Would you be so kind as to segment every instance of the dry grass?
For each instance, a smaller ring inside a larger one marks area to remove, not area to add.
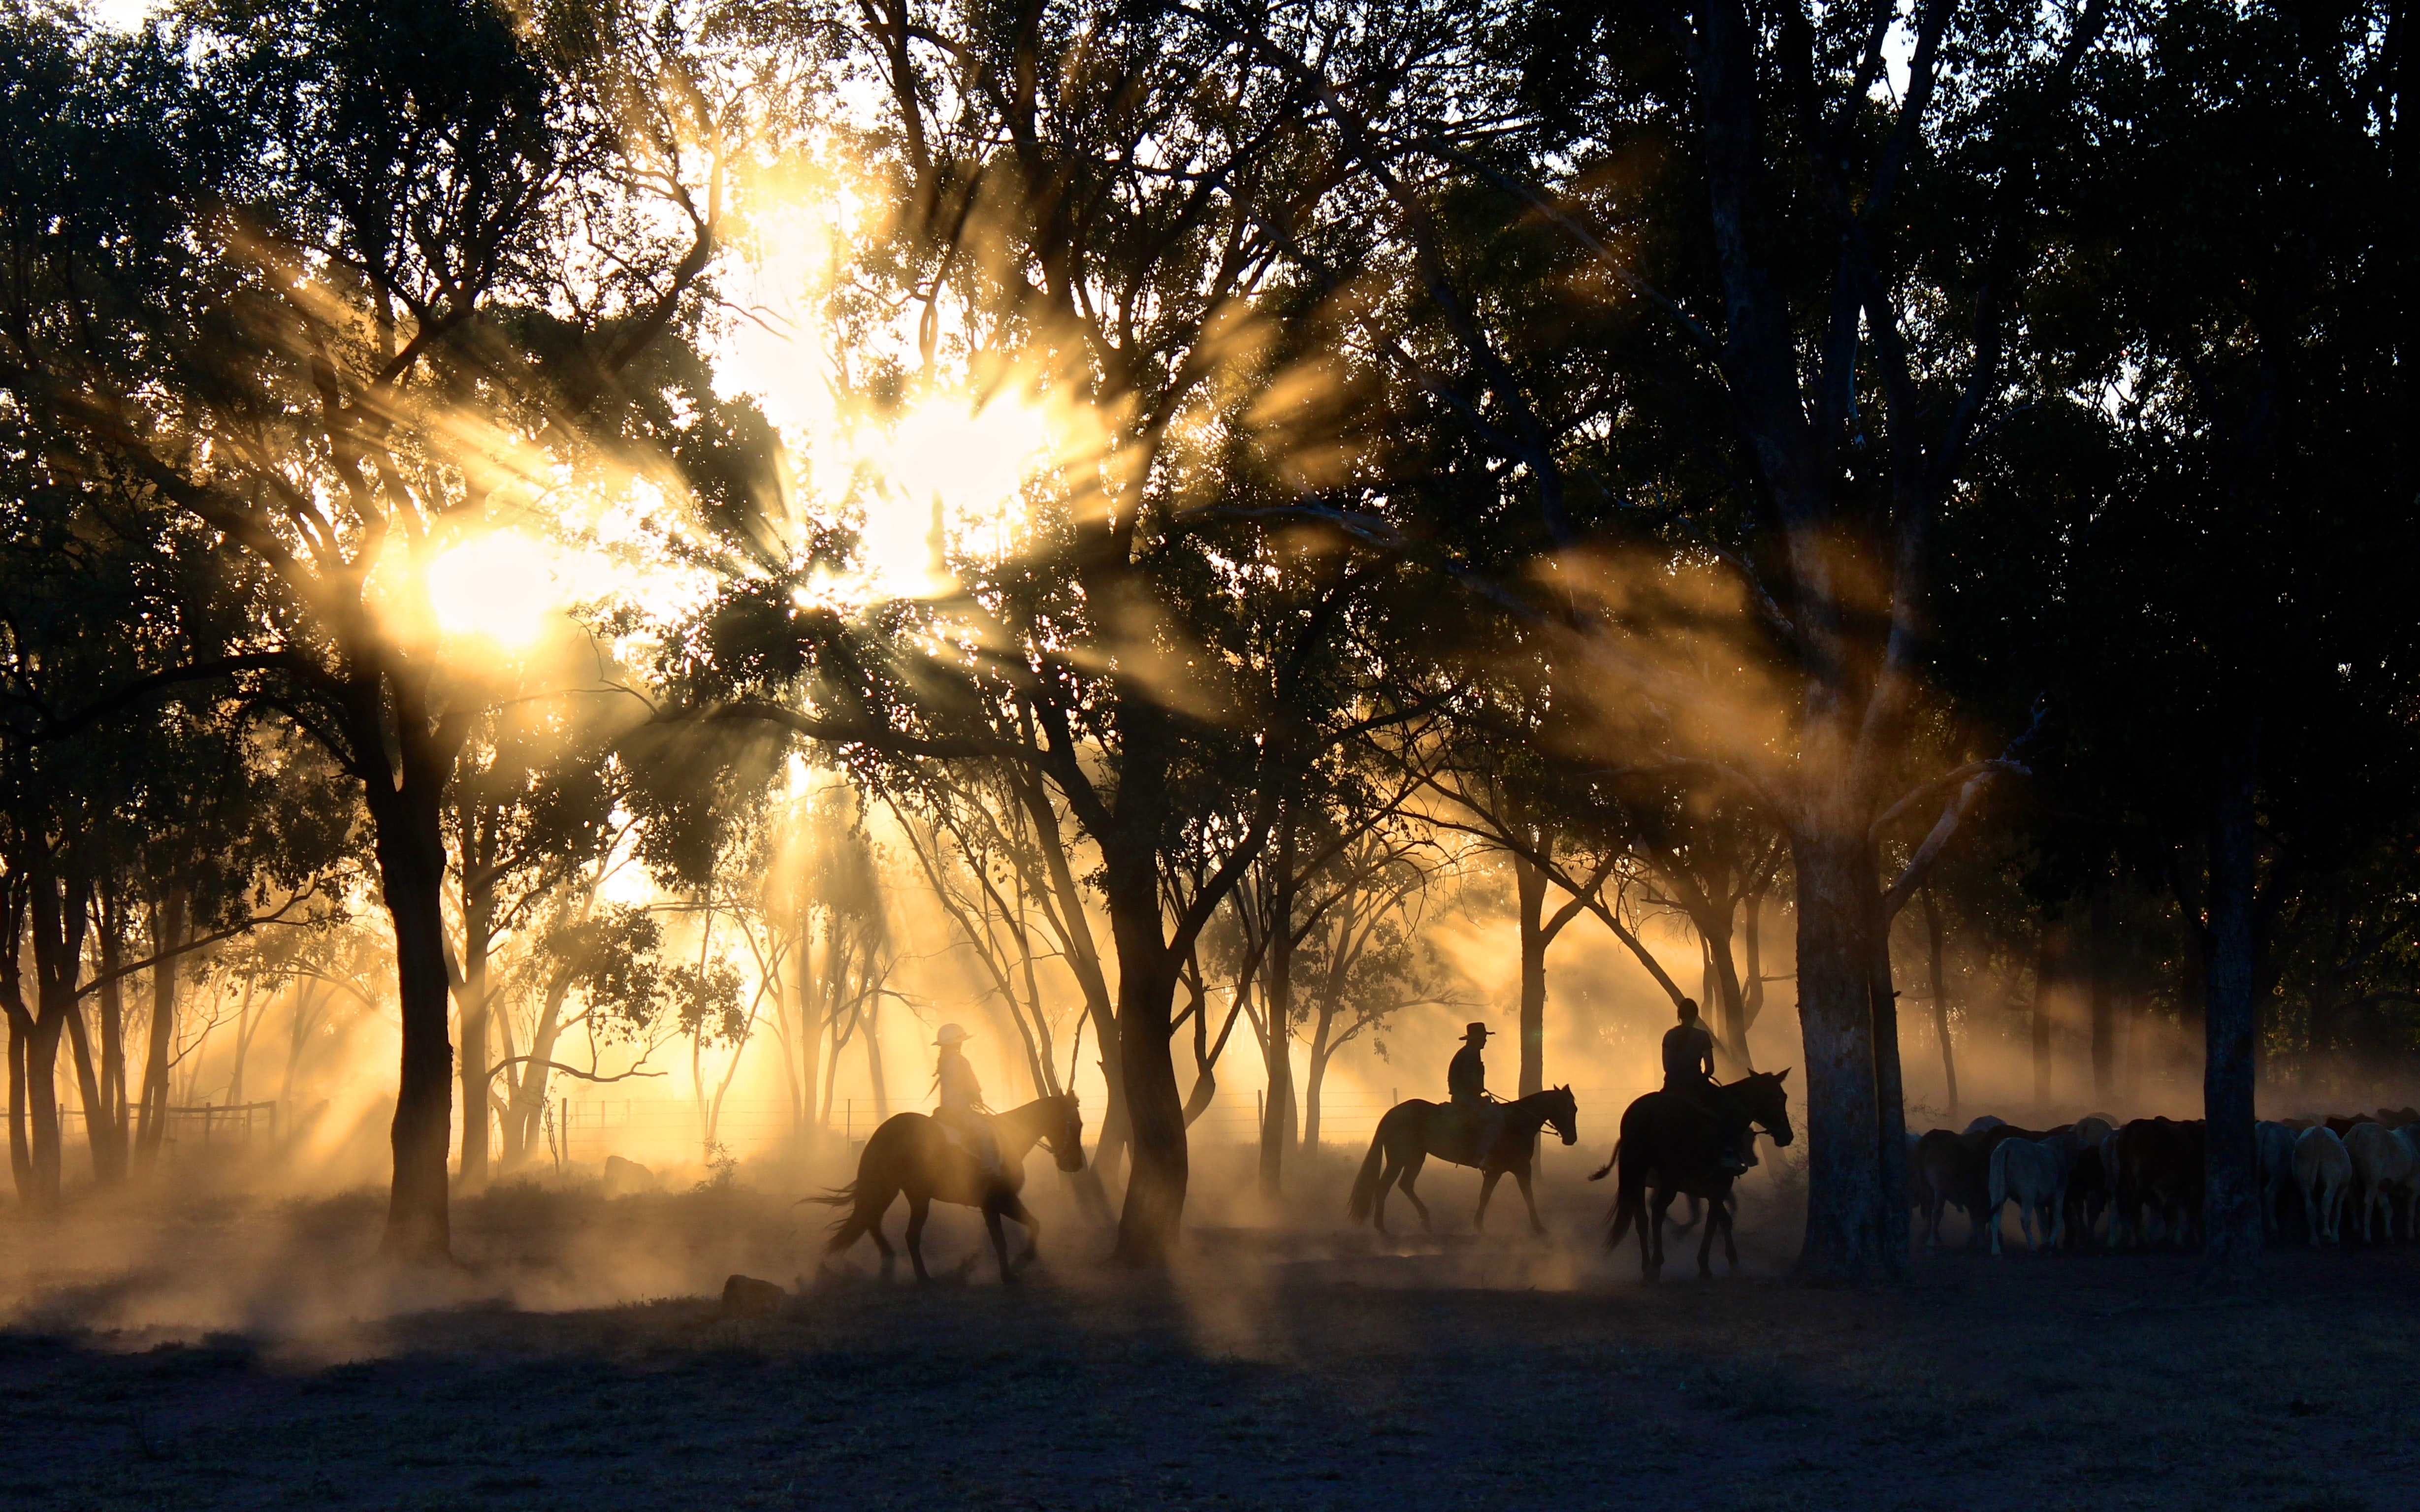
[[[474,1263],[442,1282],[384,1276],[364,1253],[370,1227],[359,1201],[91,1221],[96,1228],[0,1224],[0,1259],[18,1321],[0,1336],[0,1505],[37,1507],[1435,1507],[1626,1505],[1644,1499],[1715,1507],[2392,1509],[2420,1479],[2408,1381],[2420,1343],[2412,1250],[2278,1257],[2250,1297],[2203,1296],[2184,1257],[1925,1260],[1907,1288],[1809,1293],[1777,1279],[1788,1239],[1774,1224],[1747,1232],[1742,1277],[1640,1286],[1628,1253],[1610,1263],[1587,1247],[1594,1190],[1573,1186],[1553,1221],[1575,1243],[1453,1238],[1390,1248],[1333,1232],[1204,1229],[1174,1276],[1133,1276],[1086,1263],[1098,1239],[1062,1222],[1051,1266],[1024,1287],[829,1278],[786,1319],[725,1320],[711,1299],[729,1269],[787,1278],[805,1267],[800,1211],[742,1192],[616,1200],[529,1192],[463,1206],[459,1248]],[[973,1225],[959,1213],[935,1224],[945,1261],[978,1242]]]

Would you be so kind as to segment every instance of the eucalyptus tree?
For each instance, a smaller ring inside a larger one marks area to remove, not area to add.
[[[131,150],[52,161],[19,197],[8,260],[31,273],[0,352],[0,389],[52,437],[123,474],[160,514],[213,533],[230,570],[258,584],[264,598],[240,640],[181,670],[185,677],[217,676],[309,733],[358,786],[394,933],[404,1031],[387,1244],[408,1257],[444,1253],[450,1089],[442,820],[458,759],[491,688],[434,623],[421,572],[443,549],[535,511],[542,485],[602,460],[679,482],[681,445],[701,430],[721,435],[721,412],[674,406],[669,427],[626,397],[643,357],[694,325],[703,275],[725,210],[717,164],[745,123],[721,102],[677,17],[638,18],[609,7],[544,12],[531,22],[479,0],[291,0],[255,7],[195,5],[127,39],[78,35],[64,45],[81,72],[56,118],[113,124]]]
[[[1370,556],[1269,527],[1256,512],[1357,455],[1316,317],[1323,291],[1288,285],[1271,272],[1336,179],[1330,140],[1309,119],[1310,84],[1174,5],[1050,4],[1012,15],[945,2],[873,10],[763,8],[763,34],[821,53],[851,84],[833,92],[833,113],[888,214],[862,250],[862,284],[916,316],[912,350],[866,349],[861,364],[901,400],[934,403],[960,373],[983,394],[1047,394],[1086,429],[1025,491],[1016,548],[990,561],[952,559],[959,587],[921,606],[894,602],[858,617],[822,607],[804,549],[751,567],[708,618],[730,632],[682,666],[692,699],[878,757],[1011,761],[1037,775],[1101,857],[1099,887],[1116,965],[1114,1060],[1133,1140],[1118,1253],[1131,1263],[1157,1263],[1177,1233],[1189,1169],[1171,1041],[1176,983],[1195,939],[1264,843],[1288,773],[1354,721],[1329,703],[1293,720],[1311,658],[1368,585]],[[1195,886],[1186,855],[1203,843],[1218,854]],[[1263,612],[1282,577],[1290,621]]]

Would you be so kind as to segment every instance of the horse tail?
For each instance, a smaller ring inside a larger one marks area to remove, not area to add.
[[[1382,1118],[1351,1190],[1348,1207],[1348,1220],[1356,1225],[1368,1221],[1373,1212],[1379,1184],[1385,1148],[1388,1118],[1391,1118],[1390,1114]]]
[[[853,1181],[820,1196],[812,1196],[799,1199],[798,1205],[812,1203],[835,1207],[848,1206],[856,1200],[857,1183]]]
[[[1588,1180],[1591,1181],[1601,1180],[1613,1170],[1619,1159],[1621,1146],[1618,1138],[1605,1165],[1590,1174]]]

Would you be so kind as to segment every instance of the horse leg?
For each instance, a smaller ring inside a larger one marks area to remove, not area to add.
[[[1530,1227],[1534,1236],[1544,1237],[1547,1231],[1537,1212],[1532,1186],[1532,1175],[1529,1166],[1524,1165],[1514,1169],[1515,1180],[1527,1207]]]
[[[1648,1226],[1653,1235],[1653,1254],[1649,1272],[1649,1279],[1658,1278],[1664,1259],[1664,1227],[1668,1216],[1668,1210],[1676,1195],[1672,1190],[1658,1188],[1652,1190],[1648,1200],[1652,1220]]]
[[[1397,1184],[1404,1196],[1413,1204],[1420,1218],[1424,1232],[1433,1232],[1430,1210],[1416,1193],[1414,1182],[1424,1164],[1424,1156],[1416,1155],[1404,1164]]]
[[[1016,1278],[1010,1263],[1002,1223],[1002,1211],[996,1203],[986,1202],[983,1209],[987,1233],[994,1249],[1002,1285],[1014,1284]]]
[[[1388,1192],[1398,1180],[1402,1169],[1388,1151],[1386,1165],[1377,1183],[1373,1205],[1373,1225],[1375,1231],[1384,1237],[1391,1237],[1385,1224],[1385,1209]]]
[[[1492,1198],[1492,1195],[1503,1173],[1500,1168],[1485,1170],[1482,1175],[1482,1184],[1474,1219],[1474,1230],[1483,1232],[1486,1211]]]
[[[1040,1222],[1022,1202],[1020,1197],[1012,1195],[1004,1215],[1019,1224],[1026,1232],[1026,1243],[1016,1264],[1020,1270],[1032,1264],[1037,1257]]]
[[[921,1241],[930,1206],[930,1196],[910,1193],[909,1197],[909,1215],[906,1232],[906,1244],[919,1283],[929,1282],[930,1277],[921,1252]]]
[[[1723,1205],[1718,1199],[1708,1204],[1698,1258],[1698,1270],[1701,1279],[1711,1279],[1713,1275],[1710,1260],[1713,1246],[1717,1230],[1724,1219]]]
[[[1739,1258],[1735,1243],[1735,1206],[1728,1200],[1723,1205],[1723,1237],[1728,1267],[1730,1273],[1735,1273],[1738,1268]]]

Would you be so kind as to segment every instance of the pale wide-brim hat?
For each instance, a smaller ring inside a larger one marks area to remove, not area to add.
[[[1482,1041],[1490,1037],[1491,1031],[1485,1024],[1474,1022],[1467,1025],[1464,1040],[1467,1041]]]
[[[956,1045],[970,1041],[973,1036],[960,1025],[950,1023],[942,1026],[938,1032],[935,1043],[940,1046]]]

